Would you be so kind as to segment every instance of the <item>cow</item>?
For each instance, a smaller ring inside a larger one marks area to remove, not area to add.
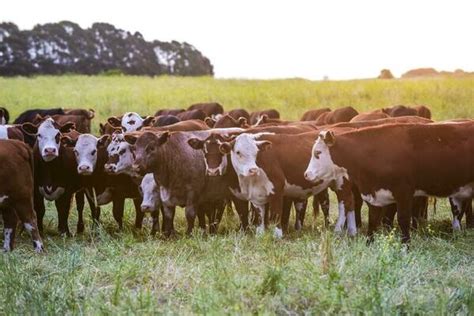
[[[240,108],[236,109],[231,110],[223,114],[226,114],[233,118],[234,120],[238,120],[242,117],[246,119],[248,122],[250,119],[250,115],[248,111],[244,109]]]
[[[116,127],[111,124],[108,122],[104,123],[99,123],[99,129],[100,135],[111,135],[115,133],[116,132],[122,132],[122,127]]]
[[[323,108],[319,109],[309,110],[305,112],[300,120],[301,121],[314,121],[325,112],[329,112],[332,110],[329,108]]]
[[[431,112],[429,108],[425,106],[409,107],[410,106],[400,105],[396,105],[398,106],[394,106],[381,109],[382,112],[387,114],[392,117],[409,116],[418,116],[423,117],[429,119],[431,119]]]
[[[202,110],[205,114],[206,117],[211,117],[215,115],[222,114],[224,113],[224,109],[222,105],[216,102],[212,102],[208,103],[199,103],[193,104],[187,108],[188,111],[195,110]]]
[[[114,127],[121,127],[124,132],[131,132],[139,130],[144,127],[152,125],[154,117],[150,116],[143,118],[136,112],[127,112],[121,117],[109,117],[107,122]]]
[[[22,222],[24,227],[31,235],[33,242],[33,247],[36,252],[42,252],[44,248],[42,240],[39,233],[36,217],[33,206],[33,197],[34,177],[33,173],[34,167],[33,154],[30,148],[25,144],[16,140],[0,140],[0,179],[0,208],[3,214],[4,228],[4,251],[11,251],[14,247],[15,235],[18,219]]]
[[[354,117],[359,114],[353,107],[349,106],[345,107],[344,107],[333,110],[329,112],[325,112],[320,115],[316,120],[315,123],[318,125],[323,125],[334,124],[342,122],[348,122]]]
[[[251,134],[245,133],[241,134],[231,141],[220,144],[220,150],[224,153],[230,153],[231,161],[239,180],[240,194],[252,203],[259,211],[262,220],[265,215],[265,204],[269,203],[271,218],[276,224],[274,236],[278,238],[282,237],[286,224],[282,219],[284,196],[303,200],[312,195],[316,195],[325,189],[318,184],[308,182],[303,176],[305,166],[310,159],[311,147],[318,132],[311,132],[297,135],[265,133]],[[257,228],[257,234],[263,233],[264,224],[260,219],[260,224]]]
[[[9,119],[10,117],[9,112],[6,108],[2,107],[0,107],[0,125],[7,125],[9,123]]]
[[[371,112],[367,113],[362,113],[355,116],[350,120],[351,123],[365,121],[370,121],[374,120],[390,118],[391,117],[387,114],[383,112]]]
[[[474,190],[474,170],[472,166],[472,154],[474,150],[474,140],[472,136],[474,126],[471,122],[446,124],[390,124],[366,128],[337,135],[330,131],[321,131],[313,146],[312,155],[305,174],[306,180],[326,183],[335,182],[341,185],[356,185],[365,201],[376,208],[396,203],[398,222],[402,232],[402,242],[406,243],[410,241],[410,220],[414,196],[449,196],[460,209],[462,202],[472,197]],[[369,218],[369,235],[377,228],[370,224],[377,223],[381,212],[373,212]],[[370,152],[370,161],[366,158]]]
[[[22,129],[21,125],[0,125],[0,139],[15,139],[20,141],[24,141],[25,137],[24,138],[24,133]]]
[[[157,117],[156,117],[154,123],[153,121],[153,126],[159,127],[171,125],[177,123],[181,121],[177,116],[173,115],[161,115]]]
[[[273,109],[267,109],[269,110],[256,111],[251,113],[250,116],[249,123],[252,125],[258,124],[257,123],[263,115],[266,115],[268,118],[273,119],[278,119],[280,118],[280,114],[277,110]]]
[[[82,115],[65,114],[63,115],[55,115],[49,116],[57,123],[61,125],[69,122],[74,123],[76,130],[80,133],[90,133],[91,129],[91,120],[89,117]],[[32,121],[33,124],[39,124],[47,118],[38,114]]]
[[[22,113],[15,119],[14,124],[21,124],[29,122],[33,122],[36,118],[38,114],[42,117],[57,115],[64,115],[65,113],[63,109],[61,108],[53,108],[51,109],[32,109],[25,111]]]
[[[65,115],[76,115],[83,116],[90,120],[92,120],[95,116],[95,111],[92,109],[87,110],[85,109],[64,109]]]
[[[192,110],[188,110],[184,112],[182,112],[176,115],[179,119],[180,121],[193,120],[199,120],[203,121],[206,119],[207,115],[203,110],[199,109],[196,109]]]
[[[214,118],[206,117],[205,121],[208,126],[212,128],[245,128],[249,127],[247,121],[247,119],[243,117],[238,118],[240,119],[235,119],[231,116],[228,114],[224,114],[226,115],[219,115]]]
[[[156,111],[154,115],[156,117],[164,115],[169,115],[178,116],[176,115],[185,111],[185,109],[162,109],[157,111]]]

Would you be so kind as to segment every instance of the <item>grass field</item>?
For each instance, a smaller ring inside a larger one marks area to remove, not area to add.
[[[64,239],[56,234],[56,212],[53,204],[47,203],[45,254],[35,255],[26,232],[17,239],[17,250],[0,256],[0,314],[129,314],[133,313],[200,314],[360,314],[474,314],[474,229],[453,234],[450,227],[450,212],[446,201],[439,199],[436,213],[430,206],[428,226],[414,234],[409,252],[400,245],[397,231],[378,235],[374,243],[366,246],[365,225],[359,237],[352,239],[323,231],[321,218],[314,219],[309,210],[303,233],[292,232],[282,240],[274,240],[270,234],[261,237],[237,232],[238,220],[236,215],[226,211],[218,236],[206,236],[197,232],[191,238],[180,236],[175,241],[149,237],[149,223],[143,231],[133,229],[134,212],[130,203],[126,207],[127,218],[124,231],[118,232],[109,207],[102,212],[102,226],[92,232],[87,215],[86,234]],[[0,79],[0,105],[8,108],[14,118],[25,109],[36,107],[91,107],[97,111],[94,128],[109,115],[133,110],[145,114],[151,114],[160,107],[184,107],[194,102],[218,101],[227,108],[244,107],[251,110],[272,107],[280,110],[284,118],[297,119],[307,109],[312,107],[352,105],[360,111],[397,104],[425,104],[430,106],[436,119],[474,117],[474,78],[399,80],[388,81],[374,80],[312,82],[300,79],[267,81],[233,80],[217,80],[210,78],[173,78],[64,76],[50,77]],[[178,210],[177,229],[183,233],[185,224],[183,212]],[[76,215],[74,207],[71,211],[70,225],[75,231]],[[338,211],[333,202],[331,209],[332,224]]]

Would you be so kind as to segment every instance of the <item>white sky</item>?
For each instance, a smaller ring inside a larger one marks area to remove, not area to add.
[[[326,74],[331,79],[341,79],[375,77],[382,68],[389,68],[397,76],[409,69],[421,67],[433,67],[439,70],[453,70],[457,68],[474,71],[474,0],[401,0],[395,1],[373,0],[221,0],[136,0],[132,1],[114,0],[2,0],[0,7],[0,21],[15,22],[21,29],[30,28],[38,23],[55,22],[69,20],[87,28],[94,22],[107,22],[131,32],[139,31],[148,39],[188,41],[209,57],[215,68],[216,77],[261,78],[277,78],[300,77],[311,79],[322,79]]]

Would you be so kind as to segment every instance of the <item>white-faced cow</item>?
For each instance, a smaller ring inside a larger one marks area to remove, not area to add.
[[[124,132],[131,132],[136,131],[144,127],[151,125],[155,117],[150,116],[143,118],[138,113],[134,112],[127,112],[121,117],[109,117],[108,122],[114,127],[121,127]]]

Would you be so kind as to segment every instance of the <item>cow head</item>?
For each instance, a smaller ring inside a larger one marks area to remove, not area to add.
[[[206,172],[208,176],[223,176],[226,172],[228,162],[227,155],[220,151],[220,146],[224,141],[223,137],[217,134],[212,134],[204,140],[201,140],[197,138],[192,138],[188,140],[188,144],[193,148],[197,150],[202,150],[204,154],[206,168]]]
[[[102,136],[101,138],[97,138],[90,134],[81,134],[75,142],[71,142],[70,138],[66,136],[62,137],[61,141],[69,145],[74,145],[74,152],[77,164],[77,170],[78,174],[83,175],[90,175],[96,170],[98,157],[98,150],[105,148],[108,137],[108,135]]]
[[[0,107],[0,125],[4,125],[8,124],[9,120],[9,114],[8,110],[2,107]]]
[[[134,172],[143,175],[147,173],[152,172],[153,167],[157,166],[159,161],[158,152],[161,146],[167,142],[170,136],[170,132],[165,132],[159,135],[157,135],[151,132],[146,132],[138,137],[136,135],[126,134],[124,136],[126,141],[133,146],[132,150],[134,150],[135,156],[135,161],[132,168]]]
[[[141,208],[142,212],[151,212],[158,211],[160,202],[160,192],[159,187],[156,183],[154,177],[152,173],[147,173],[143,178],[140,184],[139,189],[142,196],[142,201]]]
[[[334,133],[331,131],[321,131],[313,146],[312,151],[311,158],[307,168],[304,174],[306,180],[312,182],[316,182],[321,181],[328,182],[334,180],[335,173],[334,171],[336,167],[332,159],[330,152],[330,147],[334,145],[336,140]]]
[[[120,127],[116,127],[111,124],[108,122],[107,122],[104,124],[100,123],[99,126],[100,135],[111,135],[117,132],[122,132],[122,129],[120,125]]]
[[[69,122],[62,125],[57,124],[52,118],[47,118],[38,126],[31,123],[26,123],[22,124],[22,128],[24,132],[30,135],[36,135],[38,147],[42,159],[46,162],[52,161],[54,159],[59,156],[60,141],[61,137],[61,133],[66,133],[75,127],[74,123]]]
[[[116,132],[107,138],[104,145],[107,146],[107,151],[108,159],[104,167],[105,171],[110,174],[121,174],[123,173],[132,175],[131,170],[134,160],[134,156],[130,145],[126,142],[124,138],[124,133]]]
[[[136,131],[146,126],[150,126],[152,124],[154,117],[150,116],[143,118],[138,114],[134,112],[127,112],[122,116],[121,120],[116,117],[112,117],[107,120],[112,126],[117,127],[121,127],[124,132],[131,132]]]
[[[259,175],[261,169],[256,164],[258,151],[264,151],[270,149],[272,144],[270,141],[257,139],[263,134],[267,134],[269,133],[248,134],[244,133],[239,135],[233,141],[224,143],[220,145],[220,150],[224,153],[230,153],[233,167],[238,175],[246,177]]]

